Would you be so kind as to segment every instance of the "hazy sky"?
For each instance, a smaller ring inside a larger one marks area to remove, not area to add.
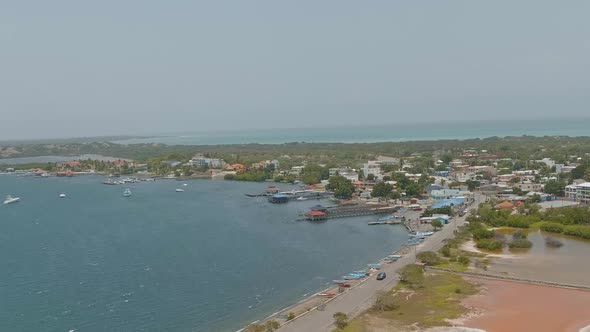
[[[178,131],[338,125],[486,119],[590,115],[590,1],[347,1],[343,0],[325,1],[222,1],[110,1],[21,1],[0,1],[0,139],[154,133]]]

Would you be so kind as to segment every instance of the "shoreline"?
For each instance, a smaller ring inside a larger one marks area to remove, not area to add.
[[[282,314],[288,314],[289,311],[296,307],[315,302],[321,302],[316,304],[296,316],[290,320],[286,320],[280,324],[280,328],[297,319],[301,318],[311,312],[319,309],[322,305],[326,305],[351,291],[352,291],[372,279],[370,278],[379,272],[374,272],[368,274],[365,278],[358,280],[350,280],[349,283],[355,283],[343,291],[344,292],[338,293],[339,286],[333,285],[312,294],[297,302],[277,311],[262,319],[251,322],[235,332],[242,332],[251,324],[255,324],[275,319]],[[395,251],[390,255],[403,255],[411,251],[411,246],[405,244]],[[326,298],[322,301],[313,301],[322,293],[335,293],[336,295],[332,297]],[[386,258],[386,257],[379,260],[382,267],[386,264],[391,264],[397,261],[383,262]]]

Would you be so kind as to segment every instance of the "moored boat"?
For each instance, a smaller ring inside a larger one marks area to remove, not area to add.
[[[128,188],[124,190],[123,195],[124,197],[128,197],[132,195],[132,193],[130,189]]]
[[[178,192],[184,192],[184,189],[179,188],[174,191]]]
[[[60,198],[65,198],[66,196],[66,194],[64,193],[62,193],[60,194],[59,195]]]
[[[5,201],[2,203],[5,205],[15,203],[20,201],[20,198],[18,197],[12,197],[11,195],[7,195]]]

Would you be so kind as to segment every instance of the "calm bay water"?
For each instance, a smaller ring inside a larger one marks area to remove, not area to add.
[[[127,198],[121,196],[124,187],[101,185],[101,177],[47,178],[0,176],[0,195],[21,196],[22,202],[0,208],[0,331],[234,331],[248,322],[265,317],[275,311],[325,287],[331,280],[376,260],[400,246],[408,237],[401,226],[369,227],[365,224],[371,217],[336,220],[318,224],[293,221],[297,214],[318,201],[293,202],[283,205],[272,205],[262,198],[248,198],[243,193],[263,191],[266,184],[203,180],[189,181],[184,194],[173,191],[182,184],[176,181],[130,184],[134,196]],[[62,191],[68,195],[64,200],[57,197]]]
[[[117,142],[126,144],[149,143],[156,143],[174,145],[203,145],[256,143],[265,144],[278,144],[292,142],[327,143],[325,142],[348,143],[392,142],[420,140],[459,139],[531,135],[531,136],[588,136],[588,126],[590,126],[590,118],[560,118],[554,119],[505,120],[470,122],[430,123],[412,124],[392,124],[388,125],[318,128],[307,128],[223,131],[164,135],[160,137],[122,140]]]

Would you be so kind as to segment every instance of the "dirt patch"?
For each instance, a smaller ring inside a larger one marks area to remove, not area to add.
[[[486,290],[478,295],[468,297],[462,303],[467,307],[476,309],[480,314],[466,318],[463,322],[466,327],[482,329],[489,332],[502,331],[527,331],[544,332],[577,331],[590,324],[590,291],[584,291],[511,282],[484,279],[476,281],[485,286]]]

